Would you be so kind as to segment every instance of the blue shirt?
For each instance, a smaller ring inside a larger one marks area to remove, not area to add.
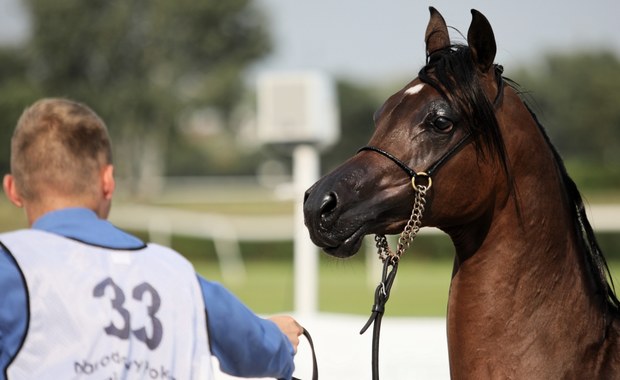
[[[235,376],[248,377],[270,377],[291,379],[294,368],[293,358],[294,354],[293,347],[286,337],[273,322],[257,316],[221,285],[207,280],[197,275],[204,299],[211,353],[218,358],[222,371]],[[6,380],[6,369],[19,349],[25,335],[28,315],[28,305],[25,285],[18,267],[10,254],[0,245],[0,380]],[[98,218],[93,211],[82,208],[68,208],[47,213],[35,222],[31,228],[54,233],[92,245],[117,249],[137,249],[146,245],[141,240],[117,228],[107,221]]]

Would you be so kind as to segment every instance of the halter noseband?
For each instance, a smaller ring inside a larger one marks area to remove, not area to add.
[[[431,177],[445,162],[462,148],[471,136],[471,133],[467,133],[462,139],[442,156],[432,165],[425,171],[417,172],[411,168],[401,160],[384,150],[374,146],[365,146],[359,149],[357,153],[367,150],[375,152],[391,160],[403,170],[412,179],[415,189],[415,180],[419,177],[423,177],[427,179],[430,187],[431,183]]]

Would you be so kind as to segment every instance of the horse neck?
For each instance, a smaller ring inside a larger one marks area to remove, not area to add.
[[[558,264],[569,264],[576,267],[581,267],[582,257],[575,233],[571,216],[571,209],[557,162],[541,131],[525,107],[521,106],[521,112],[513,112],[498,118],[503,130],[508,132],[506,147],[510,175],[514,180],[514,186],[505,176],[502,168],[497,168],[495,189],[491,192],[495,198],[493,205],[475,221],[448,231],[454,242],[457,252],[457,261],[476,261],[492,262],[496,260],[504,260],[513,261],[512,265],[504,269],[511,274],[522,267],[527,271],[559,272]]]
[[[483,352],[490,357],[494,355],[523,353],[536,346],[543,350],[557,343],[571,346],[562,350],[583,348],[582,340],[591,345],[599,342],[604,333],[605,323],[600,298],[594,295],[594,286],[576,235],[557,163],[535,122],[531,119],[526,126],[518,126],[528,130],[527,143],[507,147],[512,172],[515,182],[515,191],[510,192],[506,187],[497,193],[510,194],[504,199],[499,199],[492,210],[488,211],[474,227],[463,226],[448,231],[456,247],[457,255],[451,287],[448,311],[448,333],[450,342],[459,342],[460,347],[469,346],[471,350],[456,350],[451,346],[451,355],[479,355]],[[526,146],[529,151],[519,151]]]
[[[590,275],[585,264],[584,254],[579,246],[571,218],[570,210],[554,165],[538,165],[538,171],[521,177],[514,170],[516,190],[505,200],[501,200],[482,218],[487,219],[473,227],[463,227],[450,232],[457,250],[457,268],[453,280],[453,288],[464,281],[470,289],[477,288],[478,295],[471,302],[480,302],[479,307],[491,304],[504,303],[507,311],[514,305],[522,309],[525,318],[528,312],[527,307],[536,307],[539,311],[541,306],[525,301],[533,301],[538,298],[549,305],[568,296],[574,301],[581,300],[588,305],[593,291],[590,281]],[[517,300],[524,301],[523,305],[516,305]],[[515,313],[507,312],[513,319]]]

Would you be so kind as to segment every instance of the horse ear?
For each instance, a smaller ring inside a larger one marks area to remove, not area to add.
[[[482,72],[487,72],[494,62],[496,51],[496,44],[492,28],[489,22],[483,14],[472,8],[472,20],[467,37],[469,46],[471,50],[472,58]]]
[[[430,13],[430,19],[426,30],[425,39],[427,56],[430,56],[434,52],[450,46],[450,41],[448,31],[445,21],[441,14],[433,7],[429,7]]]

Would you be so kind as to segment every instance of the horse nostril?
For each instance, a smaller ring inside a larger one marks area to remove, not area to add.
[[[335,193],[331,192],[327,194],[326,194],[323,199],[322,201],[320,211],[321,209],[321,215],[323,216],[330,213],[336,208],[337,204],[337,197]]]

